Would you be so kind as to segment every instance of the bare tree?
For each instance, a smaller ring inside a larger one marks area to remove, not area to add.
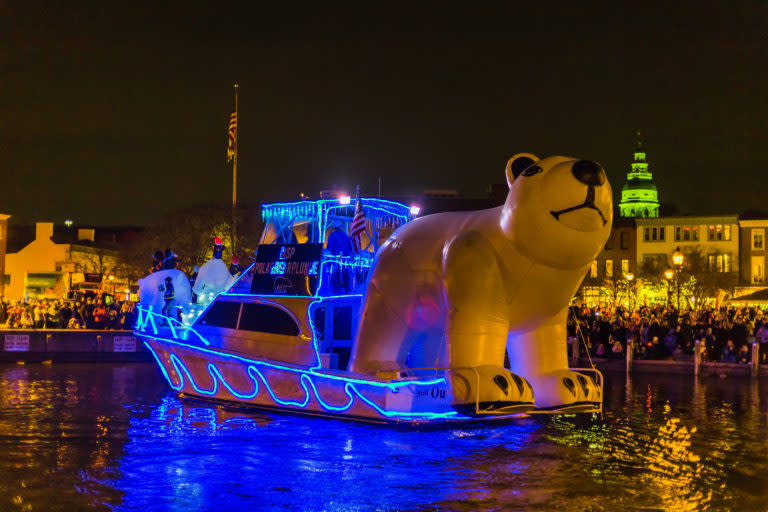
[[[718,256],[723,257],[723,255],[715,251],[704,251],[700,246],[681,249],[684,255],[684,263],[679,272],[681,300],[685,300],[694,310],[702,307],[708,299],[714,299],[720,294],[731,294],[738,280],[738,273],[729,269],[720,268],[710,263],[711,259],[717,261]]]
[[[71,251],[70,257],[80,268],[83,272],[100,274],[104,276],[117,273],[119,251],[99,247],[95,247],[83,245],[73,245]]]
[[[191,275],[194,265],[201,265],[212,256],[214,237],[219,235],[225,247],[223,257],[224,261],[231,261],[232,255],[231,225],[232,213],[231,207],[212,204],[206,204],[183,209],[169,214],[155,225],[146,230],[140,238],[121,250],[120,261],[128,269],[127,274],[135,280],[149,273],[153,252],[170,249],[180,257],[182,270]],[[260,216],[245,208],[237,208],[237,256],[246,264],[256,249],[263,225]]]

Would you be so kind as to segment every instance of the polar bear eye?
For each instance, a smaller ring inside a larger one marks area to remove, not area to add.
[[[535,175],[543,170],[541,167],[537,166],[533,166],[524,170],[522,173],[526,177]]]

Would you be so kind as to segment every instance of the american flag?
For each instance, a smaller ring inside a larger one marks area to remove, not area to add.
[[[227,159],[228,163],[232,161],[235,153],[236,140],[237,136],[237,114],[235,111],[231,114],[228,132]]]
[[[358,193],[355,209],[355,214],[350,229],[350,237],[353,241],[356,251],[361,251],[361,234],[365,231],[366,225],[365,213],[362,205],[362,201]]]

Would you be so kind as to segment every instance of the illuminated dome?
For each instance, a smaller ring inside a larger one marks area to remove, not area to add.
[[[639,130],[636,132],[637,144],[630,172],[627,175],[627,181],[622,188],[621,200],[619,206],[621,217],[659,217],[658,189],[653,182],[653,176],[648,170],[648,165],[646,161],[646,156]]]

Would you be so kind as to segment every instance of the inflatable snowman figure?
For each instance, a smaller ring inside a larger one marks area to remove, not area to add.
[[[222,260],[223,245],[220,237],[215,237],[213,257],[201,266],[198,272],[193,289],[198,298],[198,304],[207,304],[217,295],[227,289],[235,280],[226,264]]]

